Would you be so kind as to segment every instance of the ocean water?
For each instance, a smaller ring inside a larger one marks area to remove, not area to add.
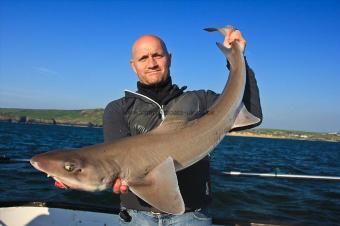
[[[228,176],[218,173],[222,171],[234,171],[264,173],[270,173],[275,172],[293,174],[340,176],[340,142],[307,141],[278,139],[239,137],[227,137],[216,148],[211,155],[213,202],[211,208],[214,218],[224,219],[228,222],[257,222],[296,225],[340,225],[340,182],[315,180],[307,180]],[[119,198],[110,191],[94,193],[60,189],[54,187],[54,181],[36,170],[28,164],[22,163],[0,164],[0,201],[48,201],[87,204],[110,207],[119,207]],[[36,154],[59,148],[76,148],[102,142],[102,130],[98,128],[87,128],[62,126],[0,123],[0,156],[5,155],[11,158],[29,158]]]

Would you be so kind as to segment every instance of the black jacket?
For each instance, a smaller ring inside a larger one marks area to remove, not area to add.
[[[149,131],[157,126],[167,114],[180,113],[184,115],[190,120],[200,117],[205,113],[218,97],[218,95],[212,91],[200,90],[196,91],[180,92],[178,86],[170,84],[167,87],[169,94],[178,92],[180,95],[175,95],[162,106],[151,98],[138,93],[126,91],[125,97],[116,100],[109,103],[105,109],[103,121],[104,137],[104,142],[109,142],[123,137],[135,135]],[[211,201],[210,177],[209,172],[209,158],[208,156],[192,166],[177,173],[180,190],[186,206],[186,209],[190,210],[201,208],[207,206]],[[262,120],[262,112],[260,103],[258,87],[253,72],[247,65],[247,73],[246,86],[243,101],[248,111]],[[150,206],[131,192],[121,195],[121,204],[124,208],[148,211],[152,210]],[[179,98],[186,100],[180,106],[178,111],[174,112],[172,107]],[[239,130],[254,127],[261,123],[260,121],[258,124],[236,129]],[[167,111],[171,108],[171,112]]]

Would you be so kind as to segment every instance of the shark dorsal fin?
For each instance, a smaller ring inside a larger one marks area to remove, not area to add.
[[[168,119],[166,120],[159,126],[155,129],[151,131],[149,132],[154,134],[159,133],[172,133],[177,131],[183,128],[187,122],[185,119],[179,118],[171,118],[173,119]]]
[[[166,111],[166,115],[164,121],[155,129],[150,132],[153,133],[174,132],[181,129],[190,121],[195,118],[198,118],[194,114],[199,111],[198,106],[200,106],[200,104],[198,98],[193,98],[192,95],[188,94],[189,93],[184,93],[176,99],[172,105]]]
[[[129,181],[128,184],[131,191],[146,202],[161,211],[166,213],[178,215],[183,214],[185,210],[185,206],[180,191],[175,170],[174,162],[172,158],[168,157],[167,159],[153,169],[143,178],[133,181]]]

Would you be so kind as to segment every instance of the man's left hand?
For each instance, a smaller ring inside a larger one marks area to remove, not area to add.
[[[229,48],[231,43],[236,40],[236,41],[240,44],[243,54],[246,46],[246,41],[242,35],[241,31],[232,27],[228,27],[226,30],[226,35],[224,41],[224,45]]]

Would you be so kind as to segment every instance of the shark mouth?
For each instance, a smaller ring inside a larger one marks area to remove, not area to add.
[[[53,176],[47,175],[47,177],[52,177],[55,181],[54,186],[55,184],[55,187],[63,189],[69,189],[70,187],[61,181],[61,179],[57,177]]]
[[[63,183],[59,181],[56,180],[54,184],[57,188],[65,189],[69,189],[69,187]]]
[[[65,183],[61,182],[61,179],[55,176],[51,175],[50,176],[47,172],[47,177],[52,177],[55,181],[54,185],[59,188],[65,189],[69,189],[69,185],[68,187]],[[39,166],[38,162],[32,160],[30,161],[33,166],[38,170],[44,172],[44,170],[42,170]]]

